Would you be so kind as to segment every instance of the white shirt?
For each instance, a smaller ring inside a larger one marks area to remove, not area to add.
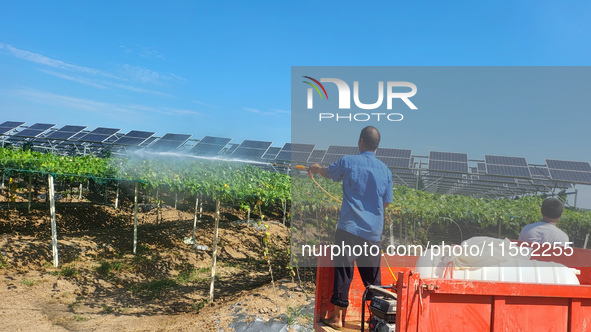
[[[565,245],[566,242],[569,242],[569,238],[567,234],[558,228],[555,224],[549,222],[542,221],[527,225],[523,228],[519,236],[518,240],[523,241],[543,243],[547,243]]]

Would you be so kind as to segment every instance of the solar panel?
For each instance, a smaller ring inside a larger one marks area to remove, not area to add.
[[[174,134],[168,133],[162,137],[155,142],[150,146],[150,149],[157,150],[165,151],[170,150],[176,150],[186,142],[192,135],[180,134]]]
[[[376,152],[376,157],[383,162],[389,167],[400,168],[409,168],[411,164],[411,150],[400,149],[384,148],[378,148]]]
[[[13,130],[22,125],[26,123],[24,122],[17,122],[11,121],[7,121],[1,124],[0,125],[0,135],[6,134],[12,130]]]
[[[429,160],[447,161],[450,162],[460,162],[467,163],[468,159],[467,154],[463,153],[440,152],[434,151],[430,151],[429,158]]]
[[[313,150],[308,160],[309,163],[321,163],[324,156],[326,152],[326,150]]]
[[[525,177],[529,178],[531,175],[528,167],[513,166],[497,165],[487,165],[487,174],[494,175],[512,176],[519,177]]]
[[[216,155],[220,153],[223,149],[231,140],[231,138],[214,137],[210,136],[205,136],[202,140],[197,143],[190,151],[195,154],[200,155]]]
[[[359,147],[344,146],[340,146],[332,145],[328,147],[328,148],[323,158],[322,163],[325,164],[331,164],[337,161],[342,157],[346,155],[355,155],[359,154]]]
[[[402,158],[410,158],[411,156],[411,150],[404,149],[382,148],[378,148],[376,152],[376,156],[381,157]]]
[[[478,171],[477,167],[469,167],[469,169],[470,173],[475,174],[479,173],[478,172]]]
[[[263,159],[272,160],[276,159],[276,157],[281,150],[281,148],[279,147],[270,147],[267,151],[262,157]]]
[[[591,183],[591,165],[587,162],[570,161],[558,160],[546,159],[546,163],[550,176],[553,180],[574,182],[581,183]]]
[[[240,144],[239,148],[242,149],[248,148],[249,149],[264,149],[266,150],[272,143],[273,142],[259,141],[249,140],[245,140]]]
[[[533,179],[534,178],[546,179],[550,178],[550,174],[548,169],[546,168],[530,166],[529,169],[530,169],[530,173]]]
[[[14,136],[24,137],[35,138],[45,132],[51,128],[55,126],[55,124],[53,124],[37,123],[24,130],[13,135]]]
[[[477,163],[477,167],[478,173],[482,174],[486,174],[486,164],[484,163]]]
[[[463,162],[444,161],[438,160],[433,160],[429,159],[428,170],[437,170],[442,171],[457,172],[468,173],[468,164]]]
[[[572,171],[566,170],[553,169],[549,169],[551,176],[552,180],[567,181],[571,182],[580,183],[591,184],[591,172]]]
[[[546,159],[546,163],[549,169],[556,169],[572,171],[591,172],[591,165],[587,162],[568,161],[558,160],[552,160]]]
[[[121,129],[100,127],[95,129],[89,133],[83,136],[78,139],[80,141],[99,143],[101,143],[105,141],[120,130]]]
[[[59,139],[60,140],[65,140],[69,139],[73,136],[80,133],[80,132],[88,127],[84,126],[81,126],[67,125],[53,132],[52,132],[45,137],[46,139],[53,140]]]
[[[513,166],[527,167],[528,166],[525,158],[521,157],[511,157],[501,156],[485,155],[485,162],[487,165],[492,164],[496,165]]]
[[[114,141],[113,144],[116,144],[128,146],[138,146],[144,142],[155,134],[155,132],[149,132],[132,130],[132,131]]]
[[[231,138],[214,137],[210,136],[206,136],[198,143],[205,144],[221,145],[223,146],[227,145],[231,140]]]
[[[260,159],[265,153],[272,143],[272,142],[259,141],[245,140],[236,148],[232,154],[233,156],[251,159]]]
[[[485,155],[486,173],[492,175],[514,176],[517,177],[531,177],[530,171],[525,158],[521,157],[513,157],[499,156]]]
[[[286,143],[281,149],[276,158],[278,160],[283,160],[295,162],[307,162],[311,154],[314,149],[315,145],[310,144],[290,143]]]

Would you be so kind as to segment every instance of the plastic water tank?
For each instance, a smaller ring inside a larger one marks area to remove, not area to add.
[[[447,256],[431,256],[431,250],[427,250],[417,261],[415,271],[421,274],[422,278],[447,278],[469,280],[513,282],[557,284],[580,285],[579,281],[576,275],[576,270],[558,263],[524,259],[522,258],[509,258],[503,261],[485,266],[463,267],[454,266],[453,261],[453,257]]]

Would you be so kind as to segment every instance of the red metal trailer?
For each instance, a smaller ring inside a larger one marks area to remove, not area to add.
[[[591,250],[575,249],[572,256],[544,257],[543,260],[556,262],[579,269],[581,273],[578,278],[581,285],[565,285],[526,283],[492,282],[450,279],[423,278],[410,267],[415,265],[416,257],[388,257],[388,263],[398,279],[396,284],[384,261],[382,263],[382,281],[385,285],[394,284],[390,291],[397,292],[396,331],[582,331],[591,331]],[[332,294],[333,267],[318,267],[315,310],[315,331],[332,331],[332,329],[323,325],[320,320],[329,316],[333,309],[329,301]],[[350,293],[350,305],[346,313],[345,331],[360,331],[363,287],[356,269]],[[319,266],[330,266],[330,258],[320,258]],[[369,317],[369,312],[366,307],[365,318]]]

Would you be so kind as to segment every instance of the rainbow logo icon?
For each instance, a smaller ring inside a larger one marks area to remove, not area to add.
[[[317,80],[311,77],[307,76],[302,76],[312,81],[318,85],[318,86],[315,85],[310,82],[306,81],[302,81],[305,83],[311,86],[317,91],[321,98],[322,100],[323,98],[323,96],[318,87],[319,86],[322,90],[324,92],[324,96],[326,96],[327,101],[328,99],[327,93],[323,85]]]

